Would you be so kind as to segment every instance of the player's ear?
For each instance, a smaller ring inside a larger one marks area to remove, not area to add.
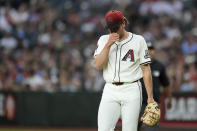
[[[124,19],[125,26],[129,25],[129,22],[125,16]]]
[[[109,33],[112,33],[110,29],[107,29]]]
[[[123,28],[127,27],[126,26],[126,24],[125,20],[122,24]]]

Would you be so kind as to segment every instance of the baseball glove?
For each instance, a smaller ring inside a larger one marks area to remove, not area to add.
[[[153,126],[158,123],[158,122],[160,118],[160,110],[158,104],[155,102],[151,103],[150,103],[146,106],[143,116],[142,115],[141,120],[144,124],[149,126]]]

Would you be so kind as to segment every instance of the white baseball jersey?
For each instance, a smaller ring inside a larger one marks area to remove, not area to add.
[[[148,52],[147,44],[142,36],[131,33],[129,33],[129,37],[124,40],[120,42],[116,42],[111,46],[108,57],[108,61],[106,65],[103,69],[103,75],[104,79],[107,83],[118,82],[133,82],[142,78],[142,71],[140,67],[140,65],[146,64],[151,62]],[[98,43],[98,48],[95,50],[94,57],[100,53],[103,49],[109,38],[109,35],[104,35],[99,38],[97,45]]]

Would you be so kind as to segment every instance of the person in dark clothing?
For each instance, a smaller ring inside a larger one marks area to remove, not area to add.
[[[171,108],[172,100],[172,96],[170,87],[170,83],[166,73],[164,65],[162,63],[155,59],[155,50],[154,46],[151,42],[147,42],[148,50],[149,54],[151,58],[152,63],[150,64],[152,76],[153,86],[153,96],[155,101],[160,105],[160,87],[162,86],[164,90],[163,90],[168,99],[167,106],[167,108]],[[144,88],[144,84],[143,79],[141,79],[142,87],[143,100],[142,105],[140,116],[140,119],[144,111],[147,104],[147,100],[146,89]],[[157,125],[153,127],[143,126],[143,129],[146,131],[156,131],[158,129],[158,125]],[[140,131],[140,130],[142,126],[142,122],[139,122],[138,127],[138,131]]]

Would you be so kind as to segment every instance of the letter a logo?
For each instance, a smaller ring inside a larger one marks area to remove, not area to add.
[[[127,61],[134,62],[134,55],[133,50],[130,49],[123,58],[122,61]]]

